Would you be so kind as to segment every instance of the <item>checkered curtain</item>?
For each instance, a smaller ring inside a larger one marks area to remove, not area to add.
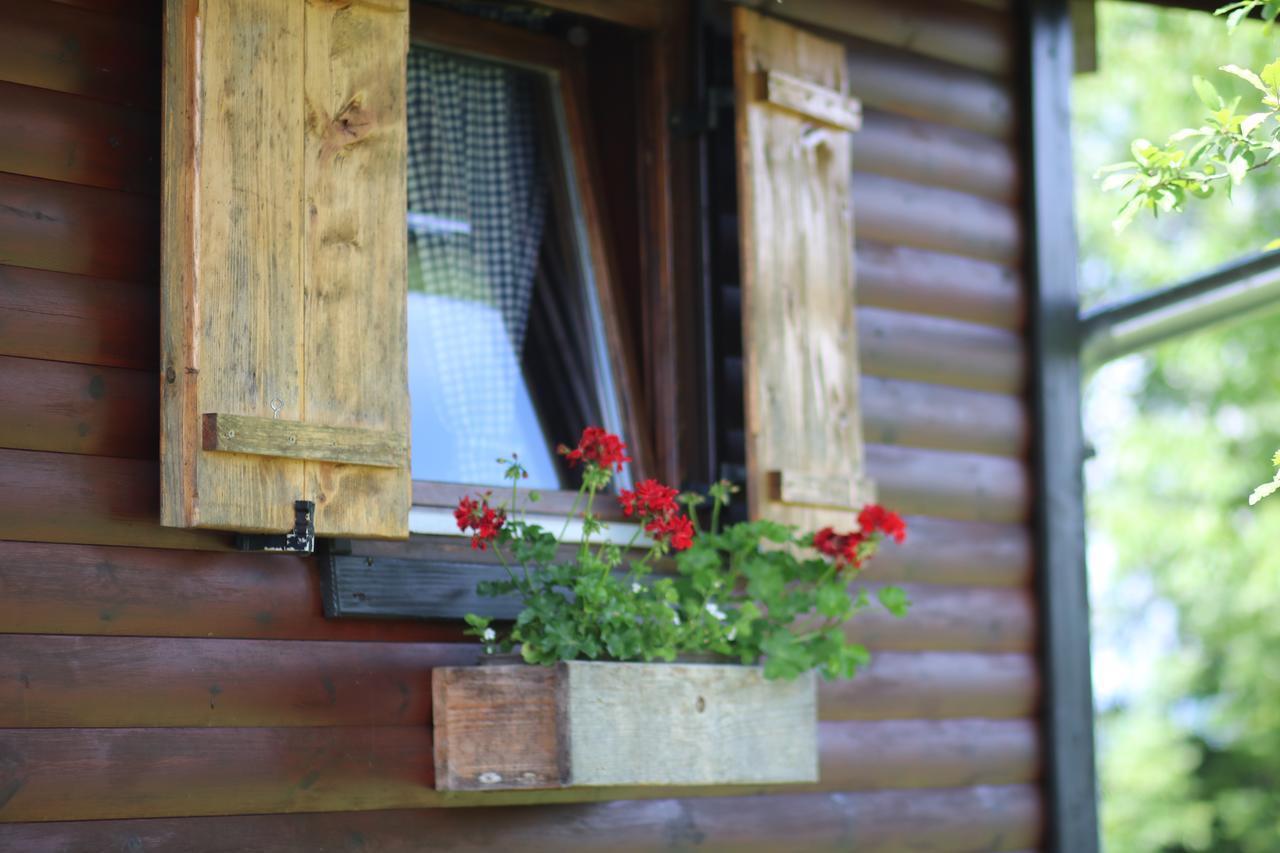
[[[533,84],[528,75],[508,68],[416,47],[409,55],[407,88],[409,249],[422,273],[410,286],[432,296],[424,327],[440,378],[445,409],[440,416],[455,429],[465,481],[486,483],[493,478],[495,453],[510,452],[500,446],[516,431],[516,396],[522,379],[520,365],[547,205],[547,180],[538,157]],[[483,305],[506,334],[495,333],[495,326],[475,327]]]

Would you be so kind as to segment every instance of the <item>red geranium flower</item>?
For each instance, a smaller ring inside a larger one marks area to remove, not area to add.
[[[599,427],[590,426],[584,429],[577,448],[571,449],[561,444],[557,451],[566,457],[571,466],[581,461],[593,463],[604,469],[614,468],[621,472],[623,464],[632,461],[626,453],[627,446],[616,436]]]
[[[646,517],[665,515],[677,512],[676,499],[679,493],[677,489],[666,486],[653,479],[648,479],[637,484],[635,491],[621,490],[619,500],[627,517],[637,514]]]
[[[693,525],[687,516],[675,512],[653,517],[645,523],[645,530],[659,541],[666,541],[673,550],[679,551],[691,547],[694,533]]]
[[[902,518],[897,514],[884,508],[877,504],[866,504],[858,515],[858,523],[864,534],[869,534],[877,531],[893,538],[895,542],[902,543],[906,536],[906,525]]]
[[[459,502],[454,514],[459,530],[465,532],[472,531],[471,547],[482,551],[487,549],[487,543],[495,539],[505,523],[505,512],[500,509],[494,509],[488,504],[487,495],[478,501],[464,496]]]
[[[820,553],[834,558],[838,567],[861,568],[862,560],[858,552],[859,546],[866,540],[863,532],[853,532],[846,534],[838,534],[829,526],[818,531],[814,536],[814,547]]]

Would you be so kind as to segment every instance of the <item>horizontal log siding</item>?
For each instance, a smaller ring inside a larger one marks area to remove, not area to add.
[[[164,529],[156,522],[158,3],[153,0],[0,0],[0,114],[13,131],[0,145],[0,822],[0,848],[36,851],[121,849],[285,851],[348,843],[392,851],[420,849],[424,837],[451,849],[649,849],[695,845],[707,850],[1031,850],[1040,843],[1039,741],[1031,719],[1038,697],[1024,449],[1027,443],[1018,224],[1008,16],[952,0],[931,13],[883,0],[795,4],[796,14],[827,30],[848,29],[854,90],[868,106],[854,182],[869,465],[886,501],[907,513],[912,538],[880,555],[870,581],[904,583],[916,607],[906,621],[870,614],[850,630],[876,654],[856,681],[821,686],[822,781],[810,789],[574,791],[493,796],[448,805],[542,803],[541,809],[449,809],[431,787],[430,668],[472,659],[456,624],[324,620],[316,569],[309,558],[234,554],[223,535]],[[755,794],[748,809],[733,795]]]

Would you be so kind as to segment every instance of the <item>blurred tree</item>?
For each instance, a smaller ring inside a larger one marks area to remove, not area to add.
[[[1269,476],[1280,409],[1280,317],[1224,329],[1204,332],[1109,365],[1091,380],[1086,399],[1086,429],[1098,455],[1088,464],[1090,548],[1104,842],[1109,853],[1171,853],[1185,851],[1271,853],[1280,850],[1280,599],[1279,498],[1248,508],[1249,490]],[[1086,305],[1171,284],[1233,258],[1254,253],[1280,232],[1280,168],[1257,170],[1227,199],[1221,192],[1176,216],[1140,217],[1120,233],[1111,226],[1123,198],[1103,194],[1092,174],[1100,167],[1129,157],[1129,141],[1141,135],[1160,140],[1182,127],[1199,127],[1206,110],[1191,86],[1191,75],[1206,77],[1226,99],[1259,97],[1249,83],[1215,69],[1228,62],[1260,69],[1275,58],[1279,41],[1256,23],[1244,22],[1232,37],[1219,17],[1121,2],[1099,3],[1099,73],[1077,78],[1073,116],[1083,295]]]

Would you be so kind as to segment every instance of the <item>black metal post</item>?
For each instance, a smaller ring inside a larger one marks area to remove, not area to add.
[[[1036,472],[1036,520],[1043,684],[1042,713],[1045,755],[1046,821],[1045,847],[1059,853],[1095,853],[1099,849],[1090,666],[1089,615],[1086,575],[1082,468],[1084,447],[1080,415],[1080,358],[1070,121],[1070,89],[1073,70],[1073,45],[1068,0],[1029,0],[1024,22],[1027,80],[1024,103],[1027,246],[1026,267],[1031,295],[1030,327],[1034,368],[1031,392],[1036,424],[1033,452]]]

